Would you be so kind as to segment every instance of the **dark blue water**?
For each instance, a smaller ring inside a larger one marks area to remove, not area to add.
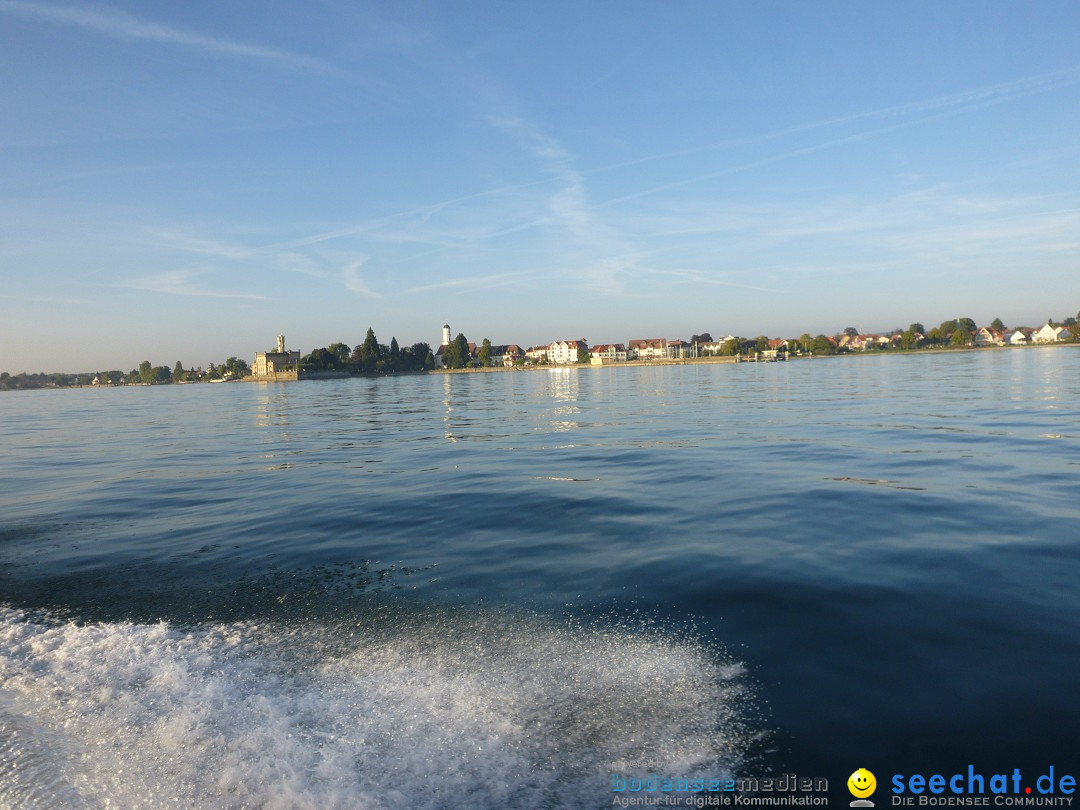
[[[1080,772],[1080,351],[1052,349],[792,361],[784,364],[589,369],[311,382],[12,393],[0,398],[0,737],[0,799],[16,806],[90,806],[353,807],[610,807],[614,772],[709,777],[792,773],[829,779],[833,804],[850,801],[843,782],[860,765],[876,772],[883,791],[893,773],[1013,772]]]

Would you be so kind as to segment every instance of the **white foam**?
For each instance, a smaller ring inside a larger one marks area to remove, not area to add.
[[[297,626],[234,624],[184,630],[165,624],[61,624],[32,620],[19,611],[0,607],[0,686],[8,697],[0,703],[0,805],[35,807],[67,802],[66,806],[327,808],[576,807],[610,803],[611,775],[655,772],[681,776],[723,777],[736,767],[748,741],[737,711],[742,688],[740,666],[720,664],[696,642],[617,629],[556,626],[538,619],[459,611]]]

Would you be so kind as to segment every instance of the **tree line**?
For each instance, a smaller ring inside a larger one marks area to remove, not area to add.
[[[389,345],[379,343],[373,330],[370,326],[363,342],[352,348],[340,341],[323,348],[317,348],[301,359],[299,368],[303,371],[341,371],[354,374],[363,373],[388,373],[425,371],[435,367],[434,355],[428,343],[419,342],[402,350],[394,336]]]
[[[171,370],[165,365],[155,366],[147,359],[136,368],[126,372],[116,369],[104,371],[71,373],[21,373],[13,375],[7,372],[0,373],[0,390],[15,390],[93,386],[151,385],[204,382],[242,378],[250,373],[250,368],[246,362],[236,357],[231,357],[221,364],[210,363],[206,369],[193,367],[187,368],[178,360]]]

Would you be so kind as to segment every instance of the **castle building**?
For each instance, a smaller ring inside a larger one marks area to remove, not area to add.
[[[274,377],[281,372],[295,372],[301,358],[301,353],[297,351],[290,351],[285,349],[285,339],[284,335],[277,335],[277,348],[273,351],[261,352],[256,352],[253,367],[253,377],[258,378]]]

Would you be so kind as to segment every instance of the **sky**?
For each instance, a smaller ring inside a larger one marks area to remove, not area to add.
[[[1073,2],[802,2],[615,2],[354,2],[350,0],[190,2],[69,2],[0,0],[0,371],[130,370],[139,364],[199,366],[272,348],[277,334],[302,353],[337,342],[360,344],[370,326],[382,342],[439,344],[443,322],[475,342],[533,344],[584,337],[592,344],[703,333],[771,336],[885,330],[960,317],[1033,326],[1080,311],[1080,4]]]

